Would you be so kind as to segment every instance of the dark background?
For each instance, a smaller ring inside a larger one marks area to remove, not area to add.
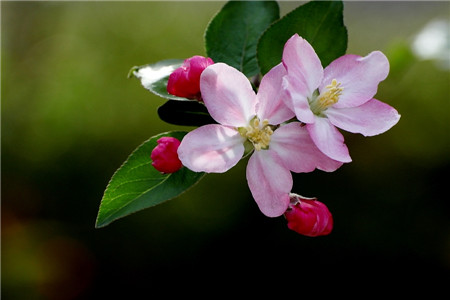
[[[271,219],[262,215],[250,195],[245,178],[245,160],[226,174],[210,174],[182,196],[119,220],[102,229],[94,229],[97,211],[105,188],[113,173],[136,147],[153,135],[176,129],[192,129],[167,124],[158,119],[156,108],[165,102],[141,87],[139,80],[126,78],[131,67],[168,59],[204,55],[203,33],[210,19],[225,2],[3,2],[1,6],[1,43],[2,155],[1,159],[2,291],[2,299],[102,299],[114,297],[128,299],[140,293],[150,299],[156,291],[200,295],[210,288],[220,295],[227,292],[236,295],[239,287],[253,293],[288,292],[301,297],[305,291],[358,294],[356,287],[365,288],[366,296],[377,291],[386,294],[390,286],[404,294],[426,289],[430,293],[444,289],[450,281],[450,208],[448,193],[450,162],[450,89],[448,23],[446,28],[447,44],[441,50],[442,58],[423,58],[413,47],[416,35],[433,20],[449,21],[450,2],[344,2],[344,16],[349,35],[348,53],[365,55],[374,50],[384,51],[391,63],[390,75],[379,87],[377,98],[395,107],[403,117],[395,127],[382,135],[368,138],[344,133],[353,161],[333,173],[294,174],[294,192],[310,197],[315,196],[328,206],[334,217],[334,231],[327,237],[307,238],[289,230],[283,217]],[[282,15],[289,12],[302,2],[280,2]],[[428,34],[432,42],[440,37]]]

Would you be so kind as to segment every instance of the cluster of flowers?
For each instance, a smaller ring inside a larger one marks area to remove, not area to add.
[[[195,172],[222,173],[233,167],[245,156],[250,155],[246,171],[246,176],[251,193],[262,213],[269,217],[285,216],[290,229],[307,236],[329,235],[333,226],[332,215],[324,204],[313,198],[306,198],[291,192],[293,184],[291,172],[311,172],[316,169],[332,173],[344,163],[352,162],[343,136],[337,128],[350,132],[371,136],[385,132],[397,123],[400,116],[394,108],[374,98],[379,83],[387,77],[389,70],[389,62],[383,53],[375,51],[364,57],[353,55],[345,55],[335,60],[324,69],[312,46],[304,39],[296,34],[287,41],[284,48],[281,63],[271,69],[261,80],[256,94],[247,76],[234,68],[223,63],[214,63],[211,59],[198,56],[185,60],[184,64],[170,75],[167,88],[169,93],[203,102],[211,116],[217,123],[202,126],[188,133],[181,142],[171,137],[161,138],[152,154],[153,166],[162,172],[171,173],[184,166]]]

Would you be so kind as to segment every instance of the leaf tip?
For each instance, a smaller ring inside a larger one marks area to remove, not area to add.
[[[139,70],[140,67],[136,66],[133,66],[129,71],[127,75],[128,80],[129,79],[135,76],[135,72],[138,70]]]
[[[111,222],[106,222],[101,218],[100,213],[97,217],[96,221],[95,222],[95,229],[99,229],[104,227],[108,225]]]

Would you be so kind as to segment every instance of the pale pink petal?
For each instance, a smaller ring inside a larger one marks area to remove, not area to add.
[[[294,111],[298,119],[303,122],[308,123],[314,122],[314,116],[309,107],[308,99],[319,86],[322,81],[324,71],[319,58],[310,44],[306,40],[295,34],[286,43],[284,47],[282,61],[287,71],[287,75],[283,78],[283,87],[287,97],[286,101],[288,106]]]
[[[340,108],[330,107],[326,112],[326,114],[331,123],[344,130],[354,133],[360,133],[366,136],[371,136],[383,133],[388,130],[398,122],[400,118],[400,116],[394,108],[376,99],[372,99],[362,105],[350,108]]]
[[[225,172],[237,164],[242,157],[244,152],[244,148],[243,144],[244,140],[236,130],[228,127],[216,124],[210,124],[198,128],[188,133],[183,139],[178,149],[178,156],[184,166],[193,171],[197,172],[220,173]]]
[[[343,90],[338,102],[333,106],[337,108],[358,106],[372,99],[376,93],[378,88],[378,84],[386,78],[389,72],[389,62],[384,54],[379,51],[374,51],[365,57],[361,57],[356,55],[345,55],[337,59],[325,68],[323,80],[319,88],[320,92],[326,90],[325,86],[328,85],[335,79],[340,83]]]
[[[294,172],[310,172],[317,168],[318,169],[329,172],[334,171],[340,167],[343,163],[330,158],[321,152],[313,142],[307,129],[298,122],[293,122],[276,129],[271,138],[270,149],[276,152],[282,160],[286,168],[287,168]]]
[[[295,115],[293,111],[286,106],[285,102],[282,97],[286,97],[282,89],[282,79],[286,72],[284,67],[280,62],[280,64],[271,69],[262,79],[259,88],[258,93],[256,97],[257,101],[257,114],[261,120],[267,119],[269,123],[275,125],[280,124],[294,117]]]
[[[258,206],[263,214],[269,217],[277,217],[282,215],[288,207],[290,201],[289,194],[292,188],[293,183],[292,176],[289,170],[283,166],[283,164],[280,158],[274,151],[268,150],[255,151],[250,158],[247,167],[246,176],[250,190]]]
[[[351,158],[347,147],[344,142],[344,137],[333,124],[332,125],[327,118],[317,117],[315,123],[305,125],[312,139],[317,147],[326,155],[332,159],[342,162],[351,162]]]
[[[306,92],[299,90],[301,87],[296,85],[295,80],[287,76],[285,76],[282,81],[282,85],[284,92],[285,97],[283,98],[286,104],[295,114],[298,119],[299,120],[305,123],[314,123],[315,117],[309,106],[308,97],[309,97]]]
[[[246,126],[251,118],[255,115],[256,95],[248,79],[245,75],[234,68],[222,63],[217,63],[206,68],[201,75],[200,86],[202,98],[211,116],[220,124],[237,127]]]
[[[319,58],[311,45],[297,34],[295,34],[285,44],[282,57],[282,61],[287,71],[288,76],[292,85],[298,86],[298,91],[301,91],[307,97],[311,96],[313,92],[317,89],[322,81],[323,75],[323,68]]]

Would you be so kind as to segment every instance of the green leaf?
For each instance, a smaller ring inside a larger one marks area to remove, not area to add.
[[[216,62],[223,62],[241,71],[248,77],[254,76],[260,72],[256,58],[256,49],[258,40],[264,31],[273,22],[279,18],[279,7],[277,1],[228,1],[210,22],[205,33],[205,45],[207,55]]]
[[[186,101],[190,101],[190,99],[179,97],[172,95],[167,92],[167,85],[169,76],[172,72],[183,64],[183,60],[179,59],[168,59],[153,64],[149,64],[138,67],[134,67],[129,71],[128,77],[134,76],[140,80],[143,87],[157,95],[164,98],[168,99]]]
[[[292,11],[276,22],[264,32],[259,41],[257,51],[258,61],[262,74],[266,73],[273,67],[281,62],[283,49],[286,41],[296,33],[307,40],[315,50],[325,68],[333,60],[345,54],[348,40],[347,31],[343,21],[343,5],[342,1],[313,1],[300,6]]]
[[[205,174],[193,172],[185,167],[174,173],[170,174],[162,174],[152,166],[152,161],[150,157],[152,151],[157,144],[157,140],[161,137],[166,136],[171,136],[181,140],[187,132],[175,131],[160,134],[149,139],[140,146],[131,154],[127,160],[115,173],[112,177],[104,193],[99,210],[96,223],[96,228],[100,228],[109,224],[115,220],[140,210],[150,207],[171,199],[181,194],[200,180]]]
[[[200,103],[197,101],[176,101],[170,100],[158,108],[158,114],[161,120],[171,124],[185,126],[201,126],[203,125],[217,123],[209,114],[204,104]]]

